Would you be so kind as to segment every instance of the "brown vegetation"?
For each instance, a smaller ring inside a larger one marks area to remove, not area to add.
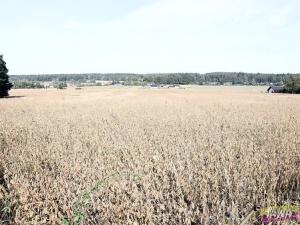
[[[94,88],[79,90],[14,90],[11,94],[25,97],[0,100],[0,224],[81,224],[239,224],[250,211],[254,204],[265,206],[275,204],[285,200],[292,200],[299,189],[300,173],[300,96],[292,95],[268,95],[253,87],[216,87],[212,88],[202,87],[201,88],[157,90],[132,88],[128,89]]]

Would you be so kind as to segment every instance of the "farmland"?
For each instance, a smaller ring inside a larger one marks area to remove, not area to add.
[[[184,89],[155,89],[135,87],[102,87],[60,90],[13,90],[10,98],[0,100],[0,224],[182,224],[239,224],[256,203],[262,206],[275,205],[283,201],[297,201],[300,190],[300,95],[270,94],[263,93],[266,87],[221,87],[191,86]]]

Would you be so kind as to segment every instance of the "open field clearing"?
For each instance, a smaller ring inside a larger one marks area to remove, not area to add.
[[[180,224],[240,224],[243,219],[252,209],[253,205],[269,206],[285,201],[297,201],[300,193],[300,95],[264,94],[266,87],[190,87],[180,89],[108,88],[85,88],[81,90],[12,90],[11,95],[20,97],[0,99],[0,224]],[[249,224],[254,224],[255,216]]]

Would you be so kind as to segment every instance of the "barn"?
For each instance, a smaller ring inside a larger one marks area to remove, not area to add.
[[[279,86],[273,85],[271,84],[267,90],[268,93],[282,93],[284,89],[284,86]]]

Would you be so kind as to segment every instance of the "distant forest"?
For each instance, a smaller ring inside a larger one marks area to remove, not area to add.
[[[157,84],[177,84],[184,85],[188,84],[207,85],[267,85],[271,83],[285,83],[291,76],[296,77],[300,77],[300,74],[272,74],[254,73],[232,72],[215,72],[211,73],[202,74],[198,73],[167,73],[145,74],[130,74],[124,73],[102,74],[98,73],[80,74],[59,74],[37,75],[11,75],[10,78],[15,85],[21,82],[28,82],[35,83],[49,81],[56,81],[67,82],[76,84],[85,83],[94,83],[98,80],[107,80],[117,83],[121,81],[126,85],[145,85],[150,83]]]

